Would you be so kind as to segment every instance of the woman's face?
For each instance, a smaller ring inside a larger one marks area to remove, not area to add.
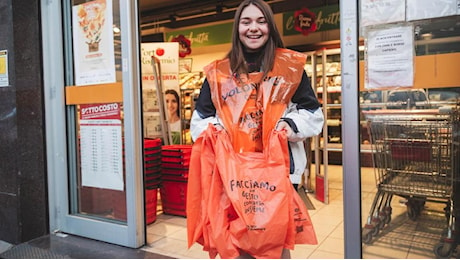
[[[246,51],[251,52],[257,51],[261,49],[269,39],[269,30],[267,22],[261,10],[254,5],[250,4],[242,11],[239,22],[239,37],[242,44],[246,47]]]
[[[165,99],[167,106],[168,111],[170,115],[175,114],[178,108],[178,102],[175,97],[175,95],[171,94],[166,94],[165,97]]]

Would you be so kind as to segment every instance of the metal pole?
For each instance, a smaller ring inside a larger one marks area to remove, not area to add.
[[[324,203],[329,205],[328,175],[328,163],[329,165],[328,154],[329,151],[328,146],[328,136],[329,138],[328,128],[328,84],[326,64],[327,62],[327,56],[325,49],[322,49],[321,53],[322,61],[322,86],[323,92],[322,90],[323,110],[324,117],[323,134],[323,167],[324,171],[323,175],[324,179]]]
[[[340,0],[340,30],[342,89],[342,140],[343,148],[342,152],[343,172],[344,222],[344,240],[345,258],[350,259],[362,259],[361,229],[361,191],[360,168],[360,140],[359,136],[360,132],[359,107],[359,34],[358,11],[359,1],[351,0]]]
[[[161,129],[164,145],[168,145],[172,144],[171,132],[170,131],[168,118],[166,114],[166,110],[164,98],[164,94],[161,69],[161,63],[159,59],[152,55],[152,63],[154,75],[156,83],[156,89],[157,97],[159,102],[159,106],[161,125]]]

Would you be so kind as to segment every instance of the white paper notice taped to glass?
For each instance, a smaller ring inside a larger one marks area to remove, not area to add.
[[[123,190],[123,164],[121,138],[121,120],[83,120],[80,122],[81,146],[81,156],[82,186],[94,187],[99,188],[117,190]]]
[[[413,86],[414,74],[413,26],[406,26],[397,25],[392,28],[379,29],[369,30],[367,36],[367,51],[366,70],[367,74],[365,84],[365,88],[371,89],[387,87],[406,87]]]
[[[377,0],[379,1],[371,0],[362,0],[360,7],[361,21],[360,19],[361,26],[366,26],[404,21],[406,8],[405,1],[395,0]]]
[[[416,20],[433,18],[438,17],[450,16],[458,14],[457,9],[458,11],[458,0],[435,0],[437,1],[429,0],[407,0],[407,20],[409,21]]]
[[[120,104],[115,103],[109,104],[102,104],[80,105],[80,142],[81,164],[82,186],[116,190],[124,190],[123,174],[122,133],[122,123],[120,113]]]

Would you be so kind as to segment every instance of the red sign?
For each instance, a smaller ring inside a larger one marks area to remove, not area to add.
[[[176,37],[172,39],[172,42],[178,42],[179,44],[179,57],[183,58],[190,54],[191,54],[191,41],[181,34]]]
[[[93,119],[121,119],[121,111],[120,104],[118,103],[110,103],[108,104],[96,104],[84,105],[80,105],[80,119],[84,120]]]
[[[306,8],[302,8],[302,9],[295,12],[294,15],[294,26],[295,30],[300,32],[304,35],[306,36],[307,35],[311,32],[315,32],[317,28],[316,19],[316,15],[308,9]]]

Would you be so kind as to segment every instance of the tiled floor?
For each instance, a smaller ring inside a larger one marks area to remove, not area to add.
[[[408,218],[405,204],[401,203],[400,198],[396,197],[392,199],[392,219],[374,239],[372,243],[363,245],[363,258],[376,259],[389,258],[406,259],[412,258],[425,259],[435,258],[433,247],[439,243],[443,229],[446,228],[444,213],[442,209],[445,205],[438,203],[426,203],[425,208],[417,220],[413,221]],[[329,185],[329,204],[326,205],[315,199],[314,194],[307,194],[315,206],[315,210],[309,210],[316,232],[318,240],[318,245],[296,245],[295,250],[291,251],[291,257],[297,259],[344,259],[344,253],[342,170],[341,166],[329,165],[328,169]],[[196,244],[187,250],[186,231],[186,219],[182,217],[167,215],[159,213],[156,221],[147,227],[148,239],[148,245],[142,249],[155,253],[177,258],[200,259],[209,257],[207,252],[202,251],[202,247]],[[362,222],[364,225],[377,189],[375,183],[373,168],[362,168],[361,172],[362,180]],[[458,257],[454,251],[453,258]]]

